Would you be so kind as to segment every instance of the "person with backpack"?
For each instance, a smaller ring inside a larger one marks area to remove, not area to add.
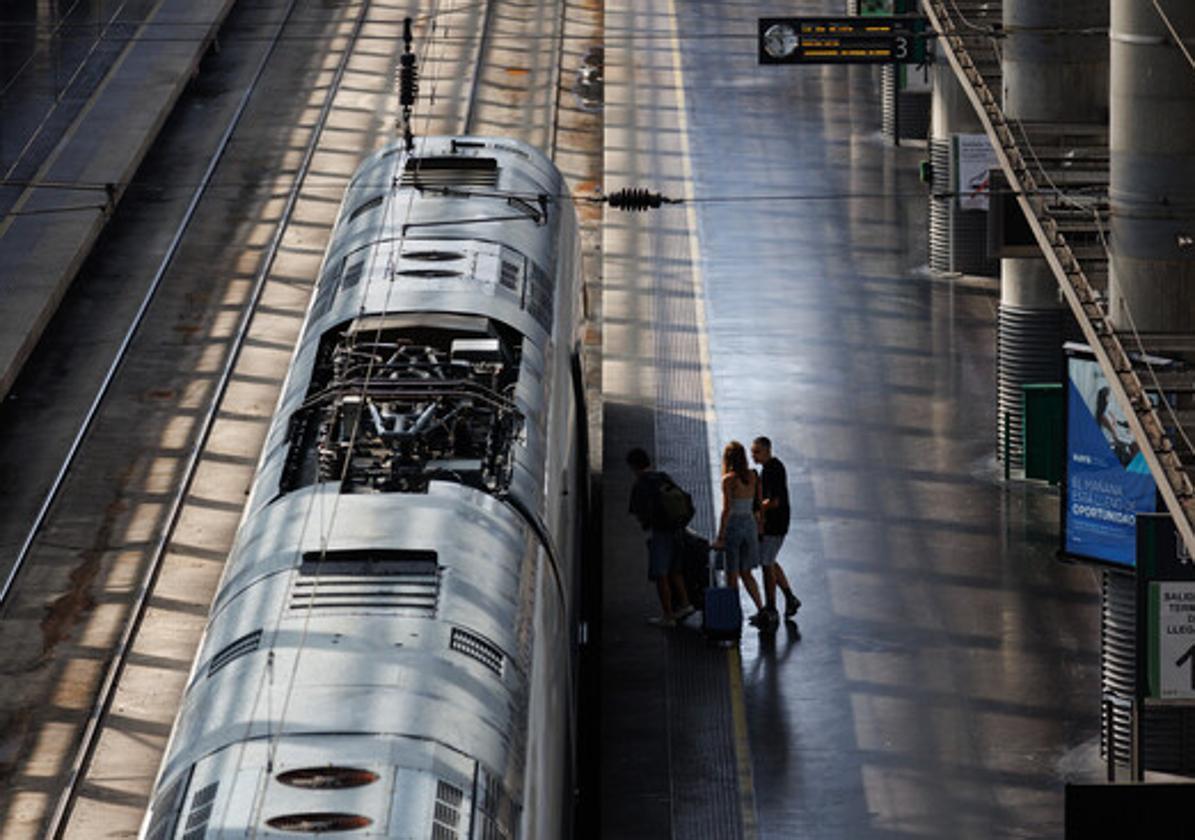
[[[650,457],[641,447],[628,451],[626,462],[636,477],[630,495],[629,511],[649,533],[647,541],[648,557],[648,577],[655,584],[662,612],[648,619],[649,623],[661,627],[672,627],[695,612],[686,592],[681,565],[681,542],[683,529],[692,518],[694,511],[691,497],[664,472],[652,470]]]

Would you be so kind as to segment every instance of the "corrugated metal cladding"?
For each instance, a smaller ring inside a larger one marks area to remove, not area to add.
[[[896,87],[899,76],[898,69],[891,65],[881,65],[881,72],[881,124],[883,135],[889,139],[924,139],[928,137],[931,111],[931,94],[927,91],[904,91],[897,93]]]
[[[987,255],[987,212],[979,210],[960,210],[954,194],[956,181],[952,159],[950,139],[935,138],[929,141],[930,159],[933,170],[932,191],[930,202],[929,261],[931,270],[994,277],[999,275],[999,260]]]
[[[1023,465],[1023,385],[1059,381],[1058,348],[1063,344],[1064,310],[1029,309],[1001,304],[998,310],[997,351],[997,377],[998,399],[997,428],[998,458],[1004,459],[1005,436],[1004,417],[1009,416],[1009,460],[1012,465]]]
[[[951,145],[949,139],[930,139],[929,146],[932,174],[929,228],[929,263],[932,270],[943,272],[951,271],[950,251],[951,165]]]
[[[1101,754],[1106,761],[1110,725],[1116,766],[1126,771],[1131,766],[1132,700],[1134,696],[1136,657],[1136,579],[1130,574],[1108,571],[1103,574],[1102,611],[1101,686],[1105,702],[1102,714]],[[1149,707],[1142,718],[1141,731],[1143,765],[1146,770],[1189,775],[1195,772],[1195,710],[1181,707]],[[1112,721],[1108,719],[1108,700],[1112,706]]]
[[[1106,761],[1110,733],[1116,765],[1129,767],[1131,752],[1131,702],[1134,695],[1135,677],[1135,619],[1136,585],[1133,576],[1115,572],[1104,572],[1102,583],[1101,689],[1103,697],[1101,752]],[[1109,721],[1108,700],[1112,703],[1112,717]]]

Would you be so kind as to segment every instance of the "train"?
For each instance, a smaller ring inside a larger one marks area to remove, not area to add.
[[[332,836],[496,840],[568,837],[573,832],[581,563],[587,503],[586,417],[579,342],[583,292],[577,219],[562,175],[542,152],[516,139],[444,135],[388,145],[360,164],[347,188],[141,829],[144,840],[252,837]]]

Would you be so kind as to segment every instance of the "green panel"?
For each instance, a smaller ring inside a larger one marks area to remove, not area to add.
[[[1064,426],[1063,422],[1064,390],[1060,382],[1023,385],[1024,449],[1025,478],[1038,479],[1057,484],[1061,478],[1064,461]]]
[[[1147,664],[1148,685],[1146,691],[1147,696],[1156,698],[1161,697],[1159,643],[1160,604],[1159,585],[1155,581],[1148,584],[1148,596],[1147,613],[1148,617]]]

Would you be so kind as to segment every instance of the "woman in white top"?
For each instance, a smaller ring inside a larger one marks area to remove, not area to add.
[[[715,549],[723,550],[728,585],[737,588],[740,576],[757,610],[756,621],[763,606],[759,590],[751,571],[759,562],[759,520],[758,515],[760,488],[758,476],[749,466],[744,446],[739,441],[731,441],[724,449],[722,463],[723,474],[721,481],[723,503],[718,534],[712,545]]]

